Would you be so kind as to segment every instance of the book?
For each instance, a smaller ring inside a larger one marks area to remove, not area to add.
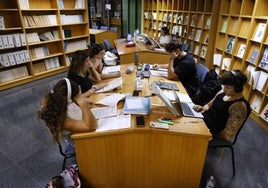
[[[207,20],[206,22],[205,29],[210,29],[211,23],[211,15]]]
[[[258,25],[254,35],[253,40],[257,42],[261,42],[264,36],[266,28],[266,23],[258,23]]]
[[[239,49],[237,53],[237,57],[243,58],[245,52],[246,46],[245,44],[240,44],[240,45]]]
[[[222,54],[214,54],[213,57],[213,65],[219,66],[220,67],[221,66],[222,58]]]
[[[235,38],[231,37],[230,37],[227,44],[226,51],[227,53],[231,53],[234,46]]]
[[[251,85],[252,85],[251,80],[252,74],[255,70],[255,67],[251,65],[248,65],[245,71],[245,75],[247,76],[247,82]]]
[[[266,104],[261,113],[261,118],[267,122],[268,122],[268,104]]]
[[[259,64],[259,67],[264,68],[262,69],[268,70],[268,46],[266,47],[261,60]]]
[[[123,109],[123,113],[126,114],[138,114],[145,115],[150,114],[150,98],[148,97],[141,97],[127,96],[125,100],[124,106]]]
[[[267,73],[263,71],[251,71],[251,75],[249,76],[251,76],[249,82],[250,85],[252,85],[252,89],[255,89],[261,92],[263,92],[264,89],[267,82],[268,77],[268,73]]]
[[[204,38],[204,42],[203,40],[204,44],[208,44],[209,36],[209,34],[207,33]]]
[[[207,46],[206,45],[202,45],[201,52],[200,53],[200,57],[205,58],[206,56]]]
[[[199,42],[200,40],[201,33],[201,29],[197,29],[195,35],[195,41]]]
[[[253,95],[253,97],[252,97],[250,105],[252,109],[253,110],[257,113],[261,112],[260,111],[261,103],[261,96],[259,95]]]
[[[230,71],[231,62],[231,58],[223,58],[222,63],[222,70]]]
[[[253,49],[250,56],[248,60],[250,63],[255,64],[259,54],[259,50],[257,49]]]
[[[116,78],[112,80],[109,82],[108,82],[107,86],[104,87],[100,89],[95,92],[96,93],[106,92],[114,90],[114,89],[122,87],[123,81],[122,77],[118,77],[120,78]]]
[[[2,16],[0,16],[0,30],[4,30],[5,28],[4,17]]]
[[[225,33],[227,29],[228,21],[226,20],[224,20],[222,24],[220,32],[223,33]]]
[[[191,20],[191,26],[195,26],[196,20],[196,15],[192,15]]]

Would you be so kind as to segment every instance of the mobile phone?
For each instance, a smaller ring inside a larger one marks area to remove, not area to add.
[[[138,115],[140,116],[136,116],[136,125],[139,127],[144,127],[145,125],[144,116],[142,115]]]
[[[139,92],[141,91],[138,90],[134,90],[133,92],[133,96],[139,96]]]

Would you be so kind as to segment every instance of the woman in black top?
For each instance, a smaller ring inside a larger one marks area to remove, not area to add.
[[[215,137],[226,140],[231,140],[232,138],[237,132],[249,115],[250,111],[250,106],[248,102],[244,99],[243,94],[243,85],[247,82],[247,77],[239,70],[234,70],[228,72],[219,78],[219,82],[223,85],[223,89],[217,94],[215,98],[205,105],[204,106],[196,105],[194,107],[195,110],[203,113],[205,123],[212,134]]]
[[[68,75],[67,77],[71,80],[75,81],[78,85],[80,85],[83,96],[88,97],[92,95],[96,90],[101,88],[105,86],[107,84],[100,84],[92,86],[94,85],[93,80],[96,82],[102,81],[98,72],[94,70],[89,70],[88,64],[89,60],[89,56],[87,52],[80,50],[78,50],[78,52],[77,50],[72,58],[71,63],[69,69]],[[91,75],[88,73],[91,72]]]

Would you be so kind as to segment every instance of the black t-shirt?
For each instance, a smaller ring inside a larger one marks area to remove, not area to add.
[[[91,88],[93,84],[93,83],[88,77],[89,74],[87,73],[85,77],[83,77],[79,75],[72,71],[70,71],[69,70],[68,75],[67,77],[71,80],[75,82],[79,85],[80,85],[81,89],[81,92],[84,93],[90,89],[91,89]]]
[[[195,61],[191,55],[187,53],[185,56],[180,59],[175,57],[173,67],[174,68],[174,72],[178,77],[181,82],[187,91],[187,93],[191,96],[195,94],[200,87],[201,85],[201,83],[197,73],[197,70]]]

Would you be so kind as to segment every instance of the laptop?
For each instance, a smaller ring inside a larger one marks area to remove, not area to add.
[[[150,42],[153,46],[155,48],[163,49],[164,51],[164,48],[158,43],[159,42],[154,39],[150,37],[148,37],[148,38]]]
[[[175,107],[177,106],[176,103],[174,104],[175,103],[166,96],[158,85],[154,83],[155,84],[152,84],[153,93],[157,94],[155,95],[157,96],[162,100],[167,107],[172,113],[174,116],[178,117],[180,114],[177,108]]]
[[[198,112],[196,112],[193,108],[193,107],[195,104],[191,101],[190,97],[186,94],[182,94],[180,93],[178,94],[177,92],[173,91],[174,93],[175,101],[177,101],[181,107],[182,112],[184,116],[188,117],[203,118],[203,117],[202,113]]]

